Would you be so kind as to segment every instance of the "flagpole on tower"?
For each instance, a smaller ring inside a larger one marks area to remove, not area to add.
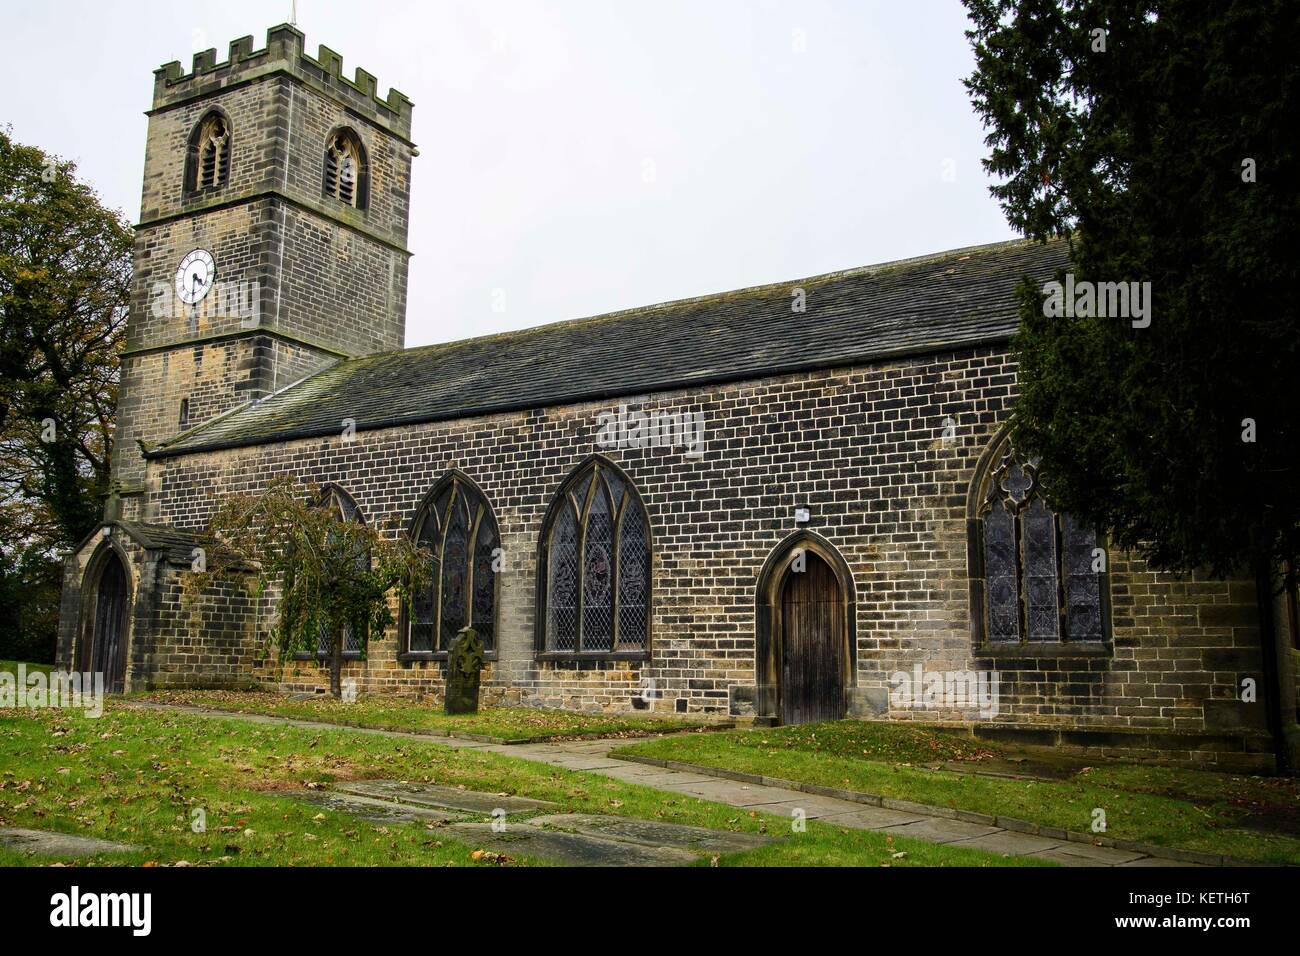
[[[297,27],[297,5],[296,0],[291,0],[291,17],[290,24]]]

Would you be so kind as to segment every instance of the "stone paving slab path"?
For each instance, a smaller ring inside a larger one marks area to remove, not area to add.
[[[1048,838],[1002,830],[996,831],[985,835],[962,839],[962,845],[998,854],[1006,853],[1024,855],[1031,855],[1052,849],[1060,845],[1058,841]],[[904,832],[904,827],[895,832]]]
[[[644,765],[631,764],[603,769],[600,775],[632,783],[643,783],[645,778],[661,775],[663,772],[660,768]]]
[[[831,815],[821,818],[825,822],[852,828],[867,829],[884,829],[915,822],[924,818],[918,815],[882,807],[859,806],[859,808],[850,812]]]
[[[714,778],[701,782],[679,783],[670,780],[657,785],[657,789],[674,791],[716,802],[744,808],[760,808],[766,805],[775,805],[790,801],[792,792],[778,788],[745,784]],[[810,805],[818,798],[808,797],[805,802]]]
[[[392,731],[364,730],[319,722],[180,707],[162,704],[137,702],[131,705],[263,723],[277,722],[315,729],[368,733],[404,738],[417,738],[430,745],[486,751],[604,776],[661,790],[692,796],[790,820],[794,809],[803,809],[807,817],[844,827],[884,831],[928,842],[983,849],[976,841],[997,837],[995,852],[1010,856],[1030,856],[1072,866],[1139,866],[1194,867],[1200,865],[1138,852],[1050,838],[951,819],[951,811],[926,814],[918,806],[914,812],[897,811],[781,787],[743,784],[714,776],[635,764],[607,757],[609,751],[627,742],[623,739],[585,740],[498,746],[454,737],[438,737]],[[569,764],[591,762],[600,765],[580,768]],[[644,766],[651,772],[636,773],[629,768]],[[460,826],[491,827],[487,824],[456,824]],[[891,813],[900,815],[894,822],[889,822]]]
[[[1083,865],[1073,862],[1080,859],[1103,865],[1116,866],[1129,864],[1142,859],[1153,859],[1147,855],[1137,852],[1074,842],[1061,842],[1055,848],[1031,854],[1057,860],[1070,865]]]
[[[1017,838],[1028,835],[999,829],[993,826],[987,826],[939,817],[928,817],[914,822],[889,828],[890,835],[897,835],[939,844],[947,844],[973,840],[996,834],[1004,836],[1006,848],[999,852],[1022,855],[1034,850],[1047,849],[1058,844],[1050,841],[1048,846],[1035,845],[1023,842]]]
[[[641,777],[631,782],[661,790],[675,790],[683,793],[682,786],[708,782],[718,778],[678,771],[660,771],[654,774]],[[614,776],[618,768],[612,768],[608,770],[595,771],[600,775],[605,776]]]

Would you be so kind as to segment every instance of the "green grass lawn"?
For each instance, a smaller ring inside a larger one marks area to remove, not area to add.
[[[389,730],[474,734],[510,741],[537,739],[570,739],[584,737],[643,736],[701,727],[702,721],[677,718],[613,714],[594,714],[548,709],[513,707],[486,708],[474,715],[445,716],[441,704],[389,697],[363,698],[349,703],[323,695],[305,700],[294,700],[282,694],[260,691],[172,690],[141,694],[132,699],[309,720],[343,725]]]
[[[48,674],[53,670],[53,665],[43,664],[37,664],[29,662],[23,662],[28,674],[39,672]],[[20,662],[7,660],[0,660],[0,672],[9,672],[16,675],[18,672],[18,667]]]
[[[1269,862],[1300,863],[1300,782],[1292,778],[1251,777],[1171,768],[1117,764],[1069,769],[1056,780],[1019,780],[974,775],[924,766],[945,762],[969,763],[972,769],[1007,755],[995,747],[953,734],[885,723],[847,721],[794,727],[672,736],[625,745],[614,752],[678,761],[863,792],[932,805],[1011,817],[1086,833],[1091,831],[1094,808],[1105,810],[1108,837]]]
[[[426,865],[467,866],[534,863],[526,858],[504,861],[474,855],[477,848],[446,827],[418,823],[377,825],[293,799],[288,792],[349,779],[396,778],[556,801],[559,812],[595,812],[781,836],[775,845],[718,859],[719,865],[996,866],[1041,864],[808,821],[806,833],[787,832],[788,822],[718,804],[500,755],[349,731],[260,724],[196,714],[140,710],[111,701],[101,719],[59,710],[0,711],[0,824],[82,834],[140,846],[139,852],[98,856],[92,862],[144,865]],[[0,866],[49,862],[0,848]],[[206,833],[192,833],[191,822],[196,808],[206,813]]]

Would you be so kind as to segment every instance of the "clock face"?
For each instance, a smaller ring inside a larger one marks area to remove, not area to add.
[[[190,305],[195,305],[203,299],[212,287],[216,276],[215,262],[211,254],[203,249],[195,249],[184,258],[176,274],[176,292],[181,301]]]

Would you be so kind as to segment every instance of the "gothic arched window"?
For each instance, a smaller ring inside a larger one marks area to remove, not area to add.
[[[566,479],[551,506],[540,538],[538,640],[539,650],[546,655],[621,654],[642,656],[648,651],[651,577],[650,529],[645,508],[628,478],[610,462],[595,458],[580,467]]]
[[[1038,643],[1100,643],[1108,639],[1108,589],[1107,556],[1096,531],[1057,511],[1041,492],[1036,460],[1022,460],[1005,437],[992,449],[972,488],[970,534],[972,617],[977,644],[1000,645]]]
[[[366,208],[368,192],[368,169],[364,146],[355,132],[349,129],[343,129],[331,135],[326,151],[323,191],[326,196],[361,210]]]
[[[349,521],[364,525],[365,521],[358,506],[349,494],[337,485],[327,484],[321,488],[318,506],[333,510],[345,521]],[[350,623],[345,623],[343,630],[343,652],[345,657],[360,657],[362,650],[362,643]],[[316,655],[319,659],[327,657],[330,651],[328,629],[322,623]],[[358,568],[369,569],[372,555],[367,551],[359,551],[354,559]],[[311,655],[298,655],[303,658]]]
[[[186,191],[192,194],[220,188],[227,182],[230,170],[231,140],[229,122],[222,112],[214,110],[206,115],[196,126],[191,134],[187,156]]]
[[[412,539],[431,553],[433,573],[429,585],[413,598],[414,613],[408,619],[407,650],[414,653],[445,653],[462,627],[474,627],[487,653],[495,650],[500,542],[496,520],[481,491],[466,477],[455,470],[440,480],[419,510],[412,529]]]

